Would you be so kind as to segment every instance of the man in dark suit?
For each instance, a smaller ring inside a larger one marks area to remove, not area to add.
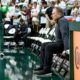
[[[53,54],[58,53],[67,52],[65,51],[69,50],[69,24],[65,18],[64,18],[63,14],[63,10],[60,8],[56,7],[53,9],[52,16],[53,20],[57,23],[56,30],[55,29],[56,38],[54,42],[51,42],[42,44],[41,48],[41,52],[40,57],[42,63],[41,63],[40,67],[34,70],[34,74],[35,73],[39,75],[41,75],[51,73],[51,69],[52,61]]]

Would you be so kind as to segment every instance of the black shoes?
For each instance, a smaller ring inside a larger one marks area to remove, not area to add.
[[[33,73],[35,74],[44,76],[45,75],[51,75],[51,73],[52,75],[51,70],[47,70],[41,69],[43,70],[40,69],[38,70],[37,70]]]
[[[39,68],[34,69],[34,71],[39,71],[43,69],[42,67],[37,67]]]

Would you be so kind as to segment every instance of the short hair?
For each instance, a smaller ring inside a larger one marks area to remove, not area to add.
[[[46,1],[42,1],[42,4],[46,4],[47,6],[47,2]]]
[[[37,2],[36,1],[32,4],[36,4],[37,6]]]
[[[61,15],[64,15],[63,9],[59,7],[55,7],[52,9],[56,9],[60,14],[61,12]]]
[[[24,23],[24,21],[21,17],[20,22],[20,23]]]
[[[51,1],[51,4],[55,5],[55,2],[53,1]]]

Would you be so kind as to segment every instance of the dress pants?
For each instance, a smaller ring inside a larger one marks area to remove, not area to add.
[[[57,54],[61,53],[64,49],[63,42],[46,42],[48,43],[43,43],[41,47],[40,60],[41,58],[41,67],[43,67],[43,69],[48,70],[50,70],[51,69],[52,61],[53,54]]]

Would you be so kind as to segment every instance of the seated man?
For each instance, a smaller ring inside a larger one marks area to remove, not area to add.
[[[20,28],[16,30],[16,32],[14,38],[14,39],[16,43],[16,47],[17,47],[19,43],[17,43],[21,40],[23,40],[26,46],[26,37],[28,34],[28,27],[25,23],[23,19],[21,19],[20,22]]]
[[[41,52],[40,57],[42,63],[41,63],[40,67],[34,70],[34,73],[40,75],[51,73],[51,69],[52,61],[53,54],[57,53],[61,53],[64,52],[69,49],[69,24],[65,18],[64,18],[63,14],[63,10],[61,8],[55,7],[52,12],[52,17],[55,22],[56,20],[57,25],[55,29],[55,33],[56,37],[55,42],[51,42],[42,44],[41,48]]]

